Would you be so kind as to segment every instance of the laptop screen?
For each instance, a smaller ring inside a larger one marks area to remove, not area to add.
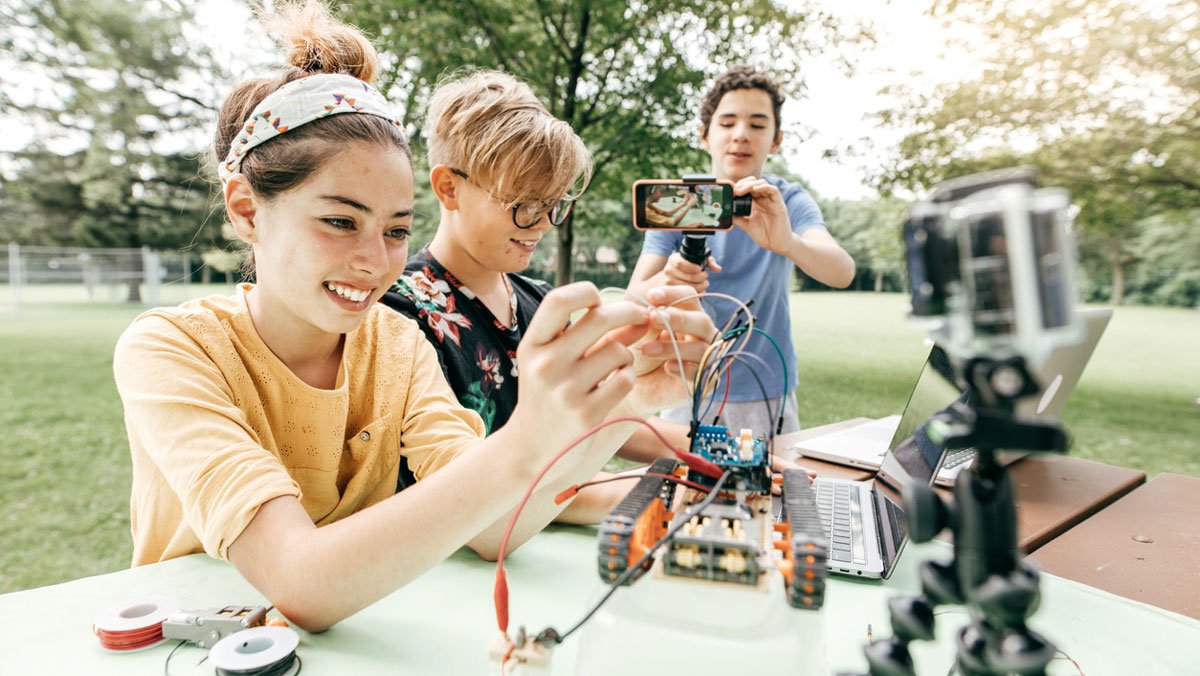
[[[953,376],[952,366],[946,354],[941,348],[934,347],[928,356],[908,401],[889,446],[889,450],[881,464],[879,476],[893,484],[897,488],[907,481],[930,483],[941,459],[942,449],[925,435],[924,425],[932,415],[962,397],[962,392],[946,376]]]
[[[952,367],[943,349],[934,347],[926,360],[873,484],[880,524],[882,551],[886,575],[907,538],[907,529],[900,492],[906,481],[931,484],[943,460],[944,447],[928,438],[925,425],[931,416],[966,395],[944,375],[953,375]],[[1043,419],[1055,419],[1059,417],[1111,318],[1111,308],[1081,310],[1086,328],[1085,339],[1078,344],[1062,347],[1055,351],[1037,374],[1042,389],[1037,395],[1023,400],[1017,407],[1018,414]]]
[[[959,388],[942,374],[952,374],[952,367],[944,351],[934,346],[927,358],[878,472],[873,481],[873,493],[880,522],[879,526],[881,549],[885,576],[890,574],[894,562],[907,539],[907,525],[904,515],[901,487],[907,482],[931,484],[942,461],[943,447],[930,439],[926,432],[926,423],[931,416],[963,396]]]

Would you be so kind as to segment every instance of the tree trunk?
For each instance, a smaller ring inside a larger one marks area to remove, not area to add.
[[[573,126],[577,134],[582,130],[577,128],[576,111],[578,96],[578,86],[586,67],[583,60],[590,26],[590,8],[585,4],[579,20],[579,28],[575,40],[570,46],[570,59],[568,63],[568,81],[564,92],[563,111],[563,119]],[[572,280],[573,250],[574,233],[573,228],[573,213],[558,228],[558,242],[555,279],[556,286],[568,285]]]
[[[1120,306],[1123,302],[1125,287],[1125,265],[1119,254],[1110,257],[1110,261],[1112,281],[1112,288],[1110,302],[1113,306]]]
[[[875,275],[874,288],[874,293],[881,293],[883,290],[884,273],[881,271],[876,271]]]
[[[572,282],[573,244],[574,237],[573,228],[573,214],[557,228],[558,240],[557,244],[555,286],[562,286]]]

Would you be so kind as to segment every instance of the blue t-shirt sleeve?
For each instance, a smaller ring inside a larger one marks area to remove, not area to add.
[[[682,234],[678,231],[645,231],[642,252],[643,255],[647,254],[660,255],[666,257],[678,249],[682,239]]]
[[[818,228],[827,229],[819,207],[810,194],[799,185],[771,177],[766,180],[779,188],[786,205],[793,231],[799,234],[811,229]]]

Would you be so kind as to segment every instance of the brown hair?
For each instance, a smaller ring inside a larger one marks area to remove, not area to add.
[[[781,129],[781,108],[786,98],[782,92],[778,83],[768,74],[747,65],[735,66],[716,78],[705,94],[700,112],[700,120],[702,124],[702,135],[706,138],[712,117],[724,95],[731,91],[742,89],[757,89],[765,92],[771,97],[775,126],[776,137]]]
[[[498,196],[516,203],[557,199],[565,195],[582,193],[591,177],[592,159],[587,147],[568,124],[550,114],[528,86],[507,73],[484,69],[470,74],[455,73],[440,81],[429,101],[426,130],[430,165],[446,165],[460,169]]]
[[[224,160],[234,139],[256,106],[270,94],[289,82],[319,73],[347,74],[368,83],[372,82],[378,69],[378,53],[361,31],[337,20],[321,2],[309,0],[303,4],[292,2],[280,5],[275,14],[262,19],[269,31],[280,35],[287,51],[289,66],[276,76],[253,79],[239,84],[226,99],[220,110],[213,148],[216,163]],[[408,143],[402,131],[382,118],[364,114],[341,114],[315,120],[264,143],[248,152],[241,163],[240,170],[257,196],[268,200],[301,184],[336,153],[350,143],[364,142],[397,148],[411,159]]]

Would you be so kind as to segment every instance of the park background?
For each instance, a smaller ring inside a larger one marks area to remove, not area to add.
[[[708,167],[696,140],[696,108],[706,82],[732,64],[749,63],[770,69],[787,88],[784,147],[767,172],[804,183],[815,195],[834,235],[858,262],[858,276],[848,291],[832,291],[798,274],[792,303],[800,376],[800,418],[804,425],[900,412],[925,353],[922,330],[906,320],[898,226],[908,205],[943,178],[1015,164],[1035,165],[1044,184],[1066,187],[1075,199],[1083,302],[1119,308],[1064,417],[1075,438],[1072,454],[1147,471],[1200,475],[1200,311],[1200,8],[1185,0],[932,1],[839,3],[804,0],[644,1],[514,0],[379,1],[333,5],[336,12],[372,35],[385,61],[380,83],[406,123],[422,177],[422,113],[432,87],[445,72],[469,65],[502,68],[528,81],[554,114],[570,122],[596,155],[596,176],[575,215],[539,251],[530,274],[558,283],[578,279],[624,285],[641,242],[629,226],[629,183],[640,177],[669,177]],[[10,1],[0,12],[0,244],[0,412],[0,593],[124,568],[129,559],[129,455],[110,365],[115,338],[144,307],[233,289],[240,254],[222,232],[223,217],[205,144],[222,96],[232,84],[278,65],[277,50],[250,17],[253,1],[92,0],[88,2]],[[414,252],[436,228],[437,204],[418,179]]]

